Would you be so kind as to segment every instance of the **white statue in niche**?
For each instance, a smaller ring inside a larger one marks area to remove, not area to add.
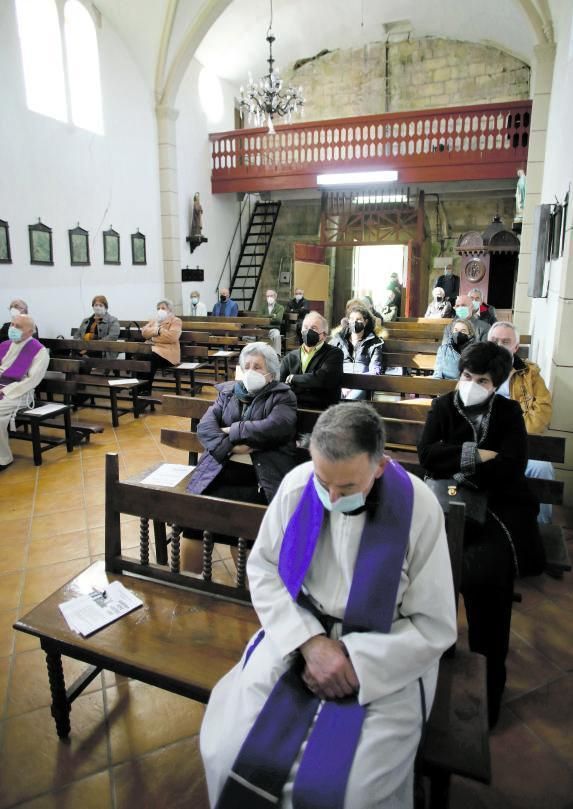
[[[524,214],[526,191],[526,175],[524,169],[518,169],[517,172],[518,180],[515,193],[516,205],[516,211],[514,221],[522,223]]]

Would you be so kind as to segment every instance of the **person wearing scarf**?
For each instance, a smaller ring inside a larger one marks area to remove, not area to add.
[[[33,392],[45,375],[49,362],[49,354],[46,348],[33,337],[35,326],[33,318],[27,315],[19,314],[13,317],[9,330],[9,340],[0,343],[0,472],[5,469],[14,461],[10,447],[8,433],[10,421],[20,408],[33,406],[34,398]]]
[[[492,728],[498,719],[506,677],[505,661],[508,651],[514,581],[517,576],[538,575],[544,569],[544,555],[537,524],[538,504],[530,493],[524,475],[527,462],[527,435],[520,405],[495,393],[511,370],[511,357],[507,349],[490,342],[469,345],[462,353],[459,362],[460,380],[456,390],[433,400],[418,448],[420,461],[429,476],[436,479],[454,478],[458,484],[483,493],[487,498],[487,518],[484,526],[466,518],[461,589],[466,608],[470,649],[486,656],[489,720]]]
[[[78,332],[79,337],[87,341],[95,341],[99,340],[110,341],[115,341],[119,339],[120,333],[120,324],[118,318],[110,314],[108,310],[109,305],[107,299],[104,295],[95,295],[92,300],[92,314],[81,322]],[[110,359],[117,358],[117,353],[111,352],[106,352],[100,356]]]
[[[453,325],[450,339],[448,343],[440,345],[437,350],[435,368],[431,377],[441,379],[459,379],[459,361],[461,353],[467,345],[471,344],[475,339],[475,330],[470,320],[457,320]]]
[[[343,354],[343,373],[365,373],[380,375],[384,373],[384,340],[375,333],[375,323],[374,316],[366,307],[358,305],[351,308],[347,314],[348,325],[344,327],[330,340],[330,344],[340,349]],[[362,390],[343,388],[341,392],[342,398],[354,400],[367,398],[367,392]]]
[[[332,406],[318,418],[311,437],[311,460],[287,474],[266,513],[247,565],[251,597],[263,629],[248,642],[242,660],[214,687],[199,737],[211,805],[220,809],[279,807],[283,809],[345,809],[411,807],[413,798],[413,764],[423,724],[422,693],[430,711],[441,653],[456,640],[456,619],[451,573],[442,509],[427,487],[385,456],[383,421],[369,404],[359,402]]]

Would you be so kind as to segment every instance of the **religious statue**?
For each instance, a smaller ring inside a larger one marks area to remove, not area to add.
[[[199,192],[195,192],[193,199],[192,218],[190,236],[186,239],[189,243],[191,253],[201,244],[208,241],[206,237],[202,235],[202,220],[203,210],[201,205]]]
[[[523,169],[518,169],[517,172],[518,180],[515,193],[516,205],[516,211],[514,221],[519,222],[523,221],[526,191],[526,176]]]

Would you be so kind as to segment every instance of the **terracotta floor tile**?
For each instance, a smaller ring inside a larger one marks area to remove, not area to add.
[[[18,809],[75,809],[79,807],[83,809],[112,809],[113,805],[109,771],[104,771],[75,782],[64,788],[55,792],[44,795],[33,800],[18,804]]]
[[[8,657],[0,658],[0,716],[4,716],[4,709],[8,688],[8,683],[11,659]]]
[[[88,556],[90,552],[88,545],[88,531],[73,531],[69,533],[56,535],[52,537],[32,542],[29,547],[28,564],[29,569]]]
[[[72,782],[102,770],[108,766],[107,746],[103,713],[102,692],[81,695],[74,703],[71,716],[72,730],[68,743],[64,743],[58,739],[49,707],[45,707],[5,720],[0,765],[0,809],[11,807],[20,802],[41,795],[49,790],[58,789]]]
[[[91,563],[88,557],[33,569],[26,572],[22,600],[22,604],[36,603],[41,601],[84,569]]]
[[[127,759],[139,757],[155,749],[193,735],[198,732],[204,712],[203,706],[189,699],[134,681],[129,681],[117,687],[106,688],[106,714],[108,718],[112,763],[119,763]]]
[[[571,615],[559,605],[547,599],[539,605],[535,611],[524,613],[514,612],[512,620],[512,630],[557,665],[564,670],[573,668],[573,647],[571,643]]]
[[[504,694],[504,701],[513,700],[523,694],[548,683],[562,676],[562,670],[548,659],[541,653],[527,643],[514,633],[510,635],[510,649],[507,660],[507,667],[508,675],[506,688]]]
[[[12,544],[16,541],[22,542],[26,542],[28,539],[31,521],[31,509],[27,519],[11,519],[5,518],[2,507],[0,509],[0,547],[7,544]]]
[[[0,658],[10,655],[12,653],[14,645],[14,631],[12,627],[18,616],[18,611],[14,609],[0,610]]]
[[[0,487],[0,505],[3,512],[9,503],[17,501],[23,501],[27,502],[32,498],[36,486],[35,481],[25,481],[23,480],[11,482],[7,476],[6,478],[7,473],[3,471],[1,479],[2,483]]]
[[[555,750],[573,769],[573,674],[568,674],[516,700],[510,704],[511,711],[517,715],[532,731]]]
[[[50,493],[42,493],[37,494],[34,502],[34,518],[45,515],[64,512],[77,509],[84,506],[83,492],[79,487],[71,492],[61,491]]]
[[[48,539],[58,534],[63,534],[72,532],[83,531],[87,528],[86,521],[86,510],[83,508],[76,508],[59,513],[51,514],[32,518],[31,541]]]
[[[51,704],[50,690],[45,655],[41,649],[14,655],[13,674],[8,696],[8,705],[7,716],[15,716]],[[66,686],[71,685],[74,681],[86,668],[86,664],[70,658],[62,657]],[[101,675],[94,679],[87,688],[85,693],[101,690],[102,686]]]
[[[12,573],[6,574],[0,576],[0,610],[8,610],[16,608],[19,602],[20,596],[21,585],[24,573],[20,571]]]
[[[0,545],[0,574],[13,572],[18,570],[22,570],[25,565],[28,549],[28,545],[22,541],[14,540],[13,543]]]
[[[154,752],[140,759],[125,763],[113,769],[113,777],[115,784],[117,809],[164,809],[208,809],[209,806],[202,764],[198,748],[198,740],[194,738],[185,740]]]

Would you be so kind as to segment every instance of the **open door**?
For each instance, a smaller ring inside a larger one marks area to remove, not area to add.
[[[404,317],[416,317],[421,316],[419,311],[420,289],[421,278],[420,273],[421,259],[420,257],[421,253],[419,244],[413,240],[408,241],[408,258],[406,282],[406,297],[404,311]]]

